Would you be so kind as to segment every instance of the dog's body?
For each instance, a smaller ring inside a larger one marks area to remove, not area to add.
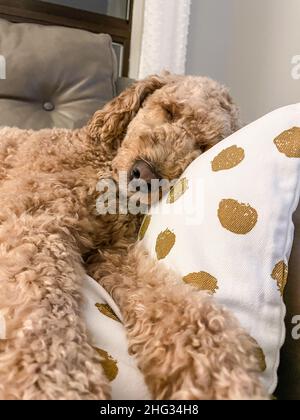
[[[226,90],[208,79],[164,76],[150,78],[138,83],[94,115],[88,127],[75,131],[54,129],[37,132],[5,128],[0,131],[0,310],[6,321],[6,340],[0,340],[0,399],[104,399],[110,397],[110,387],[99,362],[99,356],[89,344],[85,328],[79,314],[81,283],[86,270],[113,295],[124,316],[131,352],[136,355],[139,365],[154,398],[234,398],[265,397],[257,376],[259,364],[255,356],[255,345],[225,311],[216,307],[210,298],[176,282],[176,276],[157,267],[139,246],[132,247],[141,218],[130,215],[97,215],[95,207],[97,195],[96,185],[100,177],[117,177],[119,171],[126,171],[130,178],[136,163],[142,161],[138,176],[173,179],[178,177],[193,159],[237,128],[236,110]],[[86,267],[82,258],[91,253]]]

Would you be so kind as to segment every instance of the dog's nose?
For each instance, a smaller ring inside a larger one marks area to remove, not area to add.
[[[131,180],[139,180],[139,179],[143,180],[147,182],[147,184],[151,184],[151,180],[158,179],[157,175],[151,165],[146,162],[142,160],[138,160],[135,164],[132,169],[131,174]]]

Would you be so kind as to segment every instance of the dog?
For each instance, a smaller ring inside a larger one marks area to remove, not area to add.
[[[124,171],[129,181],[136,178],[144,179],[148,184],[155,178],[172,180],[179,177],[188,165],[203,152],[239,128],[237,109],[226,88],[207,78],[164,75],[150,77],[135,84],[95,114],[85,128],[72,131],[61,129],[43,130],[38,132],[8,128],[0,129],[0,311],[6,322],[6,336],[0,343],[0,399],[110,399],[110,386],[101,366],[101,356],[90,346],[85,326],[80,316],[81,283],[87,271],[110,292],[121,309],[128,334],[130,352],[136,356],[141,371],[154,399],[209,399],[266,398],[265,392],[259,383],[259,365],[256,355],[257,347],[228,312],[218,307],[208,296],[196,293],[188,286],[178,284],[174,274],[157,267],[139,245],[134,245],[141,220],[141,216],[118,214],[97,215],[95,205],[98,195],[96,186],[100,178],[117,178],[120,171]]]

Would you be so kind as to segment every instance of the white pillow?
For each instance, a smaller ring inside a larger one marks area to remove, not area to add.
[[[280,109],[249,125],[217,145],[192,163],[171,193],[151,209],[151,215],[147,216],[141,229],[140,237],[152,256],[181,274],[183,280],[200,289],[213,293],[218,302],[234,312],[239,321],[262,348],[267,366],[262,378],[269,392],[273,393],[277,384],[277,370],[279,363],[279,353],[285,337],[284,317],[285,311],[282,295],[287,280],[288,262],[293,241],[294,228],[291,216],[296,209],[299,199],[300,153],[300,104]]]
[[[151,397],[142,374],[138,368],[137,363],[134,357],[128,354],[128,344],[126,336],[126,330],[123,324],[123,319],[119,309],[105,289],[89,276],[84,276],[81,292],[83,297],[81,309],[81,313],[86,325],[89,336],[89,342],[101,356],[104,373],[110,382],[112,400],[149,400]]]

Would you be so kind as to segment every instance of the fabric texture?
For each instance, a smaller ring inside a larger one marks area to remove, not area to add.
[[[299,201],[300,159],[300,130],[299,125],[300,103],[277,110],[253,123],[223,141],[193,162],[168,196],[152,209],[142,227],[140,237],[153,257],[180,273],[184,282],[212,294],[218,302],[232,311],[247,331],[257,342],[262,349],[261,357],[263,373],[262,378],[269,392],[273,393],[277,383],[277,370],[279,362],[279,353],[285,337],[284,317],[286,312],[282,297],[288,277],[288,263],[293,242],[294,228],[292,217]]]
[[[90,336],[90,343],[100,355],[102,359],[102,365],[105,373],[111,383],[113,400],[146,400],[150,399],[150,395],[145,383],[142,375],[137,367],[135,359],[128,354],[128,346],[125,329],[122,323],[122,316],[117,306],[108,293],[97,283],[91,278],[87,276],[84,280],[82,289],[83,299],[82,313]]]
[[[289,271],[288,280],[284,295],[284,298],[287,309],[287,313],[285,322],[287,331],[287,337],[283,348],[281,354],[279,373],[279,384],[276,395],[279,399],[288,400],[300,400],[300,312],[300,252],[300,206],[294,214],[295,234],[293,248],[289,264]]]
[[[144,25],[139,74],[139,80],[151,74],[159,73],[164,70],[179,74],[184,74],[185,70],[189,23],[191,0],[145,0]]]
[[[0,53],[4,57],[6,65],[6,80],[0,80],[0,126],[15,126],[26,129],[39,129],[56,127],[73,129],[84,126],[93,114],[114,97],[116,93],[115,85],[117,73],[116,61],[109,35],[95,34],[80,30],[69,28],[22,23],[10,23],[0,18]]]

